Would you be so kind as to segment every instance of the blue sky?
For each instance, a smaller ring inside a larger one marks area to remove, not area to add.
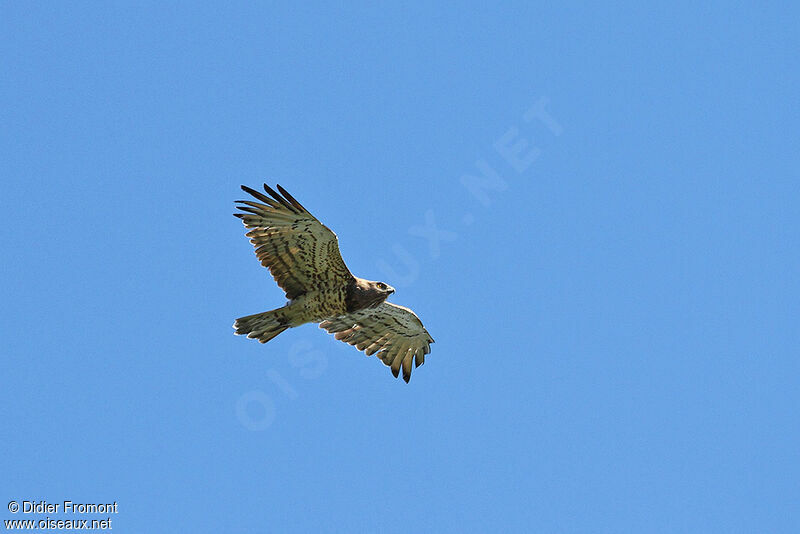
[[[800,522],[798,311],[800,296],[798,9],[786,6],[678,3],[667,7],[464,3],[445,6],[210,3],[48,3],[5,3],[0,10],[0,169],[2,384],[3,421],[0,490],[2,499],[120,503],[114,530],[136,532],[797,532]],[[232,210],[241,184],[280,183],[339,235],[343,255],[353,273],[396,286],[392,301],[415,309],[437,342],[407,386],[381,364],[309,325],[288,331],[265,346],[232,334],[233,318],[282,306],[284,296],[258,263]],[[483,169],[485,187],[469,190]]]

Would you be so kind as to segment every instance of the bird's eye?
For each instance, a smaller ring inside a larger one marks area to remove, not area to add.
[[[380,289],[385,289],[387,288],[386,284],[382,283],[379,283],[378,286]]]

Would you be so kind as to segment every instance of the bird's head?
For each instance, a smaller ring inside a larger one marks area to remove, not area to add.
[[[395,292],[394,288],[382,282],[371,282],[375,290],[380,294],[385,295],[383,300]]]
[[[385,301],[389,295],[395,292],[394,288],[382,282],[368,280],[357,278],[348,299],[350,302],[348,306],[351,310],[369,308],[379,305]]]
[[[374,281],[368,281],[368,288],[366,292],[366,297],[369,302],[368,306],[373,307],[383,303],[391,294],[395,292],[394,288],[382,282]]]

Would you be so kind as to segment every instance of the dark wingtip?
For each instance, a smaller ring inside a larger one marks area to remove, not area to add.
[[[403,378],[404,382],[408,384],[410,380],[410,372],[409,374],[405,374],[404,372]]]
[[[245,185],[241,185],[241,189],[257,199],[268,203],[273,202],[262,193],[251,188]]]
[[[391,371],[394,377],[397,378],[399,375],[399,369],[395,370],[396,369],[392,368]]]
[[[297,209],[287,200],[265,183],[264,182],[263,186],[266,192],[272,196],[273,198],[290,211],[294,213],[298,213]]]
[[[307,212],[307,210],[284,188],[280,184],[276,184],[278,189],[283,196],[296,208],[301,211]]]

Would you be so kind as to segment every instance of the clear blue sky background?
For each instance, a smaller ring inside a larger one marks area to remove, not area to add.
[[[800,525],[798,270],[800,263],[798,10],[786,7],[677,4],[659,8],[603,5],[560,7],[523,2],[487,7],[477,3],[438,7],[360,4],[356,7],[226,4],[16,2],[0,7],[0,95],[2,436],[0,484],[4,520],[7,500],[120,502],[114,532],[797,532]],[[392,301],[414,308],[436,340],[432,353],[407,386],[382,365],[310,325],[288,331],[265,346],[232,334],[232,319],[283,305],[283,295],[257,261],[232,210],[241,185],[265,182],[282,184],[339,235],[343,254],[353,273],[397,286]],[[496,187],[470,192],[461,177],[479,175],[480,160],[497,173]],[[524,142],[531,159],[514,166],[501,147]],[[542,101],[550,122],[524,114]]]

